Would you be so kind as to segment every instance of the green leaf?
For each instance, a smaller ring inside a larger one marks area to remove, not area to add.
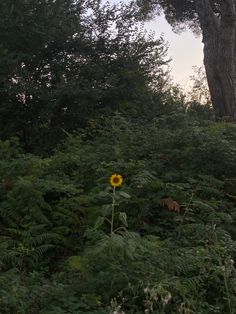
[[[109,192],[105,191],[101,191],[98,195],[100,197],[104,198],[110,195]]]
[[[102,207],[102,211],[101,211],[104,216],[106,216],[110,215],[112,209],[112,205],[111,204],[107,204]]]
[[[118,193],[123,197],[127,199],[131,198],[131,197],[128,193],[121,191]]]
[[[97,229],[102,226],[105,220],[105,218],[100,216],[99,216],[96,221],[95,224],[94,228]]]
[[[128,227],[127,218],[127,216],[125,212],[120,212],[119,214],[119,218],[121,222],[122,222],[124,226]]]

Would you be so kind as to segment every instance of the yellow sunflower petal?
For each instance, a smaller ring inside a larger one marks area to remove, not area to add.
[[[110,178],[110,182],[111,186],[116,187],[118,187],[122,185],[123,179],[121,175],[119,174],[115,174],[117,173],[113,174]]]

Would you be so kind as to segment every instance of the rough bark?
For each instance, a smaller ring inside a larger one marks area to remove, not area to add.
[[[232,121],[236,121],[236,13],[235,9],[236,5],[236,0],[222,0],[220,3],[220,14],[217,16],[213,11],[210,0],[196,0],[196,7],[202,31],[204,47],[204,62],[213,106],[217,117],[222,118],[226,118]]]

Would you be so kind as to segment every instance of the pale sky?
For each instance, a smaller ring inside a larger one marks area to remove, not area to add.
[[[164,16],[159,16],[154,20],[145,24],[148,30],[153,30],[158,37],[162,34],[165,40],[169,45],[169,56],[171,57],[172,61],[170,65],[171,67],[171,73],[174,82],[180,84],[183,88],[187,88],[189,84],[189,78],[193,73],[193,66],[201,66],[203,62],[203,47],[201,41],[201,37],[195,38],[191,31],[187,31],[179,35],[174,33],[171,28],[169,24],[165,20]],[[111,2],[121,2],[118,0],[109,0]],[[128,2],[130,0],[123,0],[124,2]]]
[[[187,87],[189,81],[189,77],[193,74],[193,66],[202,66],[203,62],[203,46],[201,41],[201,37],[195,37],[191,31],[187,31],[180,34],[175,34],[172,30],[170,26],[166,21],[164,16],[160,16],[153,21],[146,23],[147,29],[154,30],[157,36],[163,35],[164,39],[169,43],[169,55],[172,59],[171,66],[171,71],[174,81],[179,84],[183,86]]]

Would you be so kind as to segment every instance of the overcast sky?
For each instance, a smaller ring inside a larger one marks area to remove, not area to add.
[[[177,83],[186,88],[189,82],[189,78],[193,73],[192,66],[201,66],[203,61],[203,49],[200,36],[199,38],[195,38],[192,32],[188,31],[178,35],[174,33],[169,25],[163,16],[157,18],[157,19],[146,24],[147,28],[154,31],[158,37],[162,34],[164,38],[169,44],[169,55],[172,59],[171,66],[173,80]],[[120,0],[108,0],[114,3]],[[128,2],[130,0],[123,0],[124,2]]]
[[[169,24],[165,20],[164,16],[160,16],[154,21],[148,23],[146,28],[154,30],[157,36],[163,33],[164,38],[169,44],[169,54],[172,59],[171,66],[172,70],[172,74],[174,81],[184,86],[188,85],[189,78],[193,73],[192,66],[201,66],[203,62],[203,46],[201,41],[201,37],[196,38],[191,31],[187,31],[179,35],[174,33],[171,28]]]

